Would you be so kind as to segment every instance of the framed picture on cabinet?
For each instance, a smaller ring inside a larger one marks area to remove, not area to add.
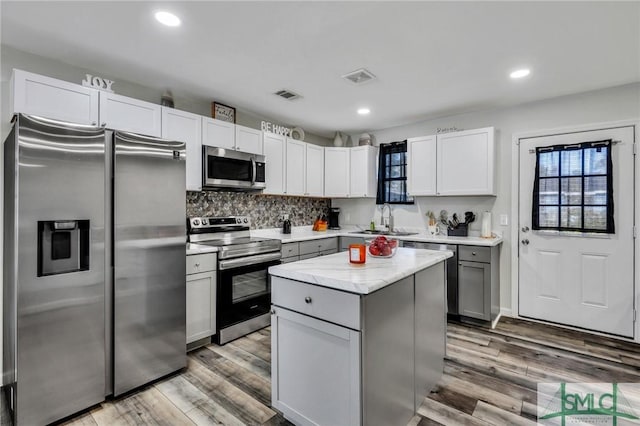
[[[216,102],[212,102],[212,117],[219,120],[229,122],[235,124],[236,118],[236,108]]]

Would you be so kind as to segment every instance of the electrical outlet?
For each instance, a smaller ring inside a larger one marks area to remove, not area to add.
[[[506,214],[500,214],[500,225],[503,226],[508,226],[508,215]]]

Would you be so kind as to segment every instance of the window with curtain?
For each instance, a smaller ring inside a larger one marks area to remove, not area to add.
[[[407,159],[407,140],[400,142],[396,142],[385,144],[381,144],[379,149],[378,182],[376,204],[382,204],[386,203],[393,204],[414,204],[413,198],[407,196],[407,189],[406,185],[407,177],[406,171]]]
[[[550,230],[607,233],[615,233],[614,221],[611,140],[606,140],[568,145],[559,145],[536,148],[536,164],[533,197],[532,228],[536,230]]]

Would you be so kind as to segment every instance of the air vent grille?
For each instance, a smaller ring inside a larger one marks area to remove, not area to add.
[[[351,82],[355,84],[361,84],[375,79],[376,77],[369,71],[363,68],[344,75],[342,77]]]
[[[279,91],[275,92],[275,95],[279,96],[287,100],[294,100],[300,98],[301,96],[289,90],[284,89]]]

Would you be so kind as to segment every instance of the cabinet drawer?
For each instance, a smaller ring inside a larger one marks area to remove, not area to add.
[[[285,258],[299,255],[299,245],[296,241],[296,243],[290,243],[282,244],[281,248],[282,258]]]
[[[282,258],[281,261],[282,264],[294,262],[300,260],[299,256],[289,256],[291,257]]]
[[[337,253],[337,250],[335,249],[331,249],[329,250],[325,250],[320,253],[320,256],[323,256]]]
[[[360,297],[355,294],[340,291],[278,277],[272,277],[272,303],[277,306],[283,307],[300,313],[358,330],[360,329]]]
[[[301,255],[320,252],[335,249],[336,251],[338,246],[337,241],[337,237],[333,237],[331,238],[320,239],[318,240],[304,241],[299,243],[299,254]]]
[[[186,275],[190,274],[199,273],[203,272],[216,270],[216,254],[212,253],[208,253],[206,254],[190,255],[186,257]]]
[[[314,258],[319,256],[320,254],[317,252],[311,252],[313,253],[306,254],[302,254],[299,256],[299,260],[304,260]]]
[[[491,248],[489,247],[468,246],[460,245],[458,249],[459,255],[459,260],[467,261],[471,261],[482,262],[490,263],[491,257]]]

